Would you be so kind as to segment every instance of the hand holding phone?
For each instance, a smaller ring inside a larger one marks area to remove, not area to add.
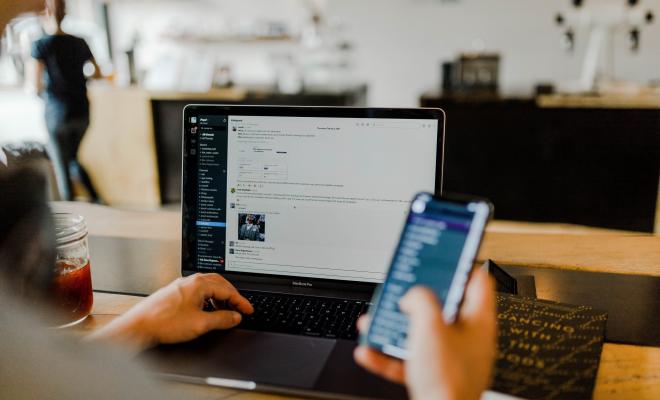
[[[497,345],[494,283],[485,269],[477,269],[472,273],[466,289],[465,298],[460,310],[456,323],[446,324],[442,316],[442,307],[433,291],[418,285],[406,293],[401,302],[402,309],[409,318],[408,347],[409,359],[403,360],[388,356],[375,349],[362,345],[357,348],[354,355],[355,361],[370,372],[396,383],[405,384],[411,399],[480,399],[483,391],[488,388],[493,368]],[[366,332],[370,319],[365,314],[358,323],[359,331]]]
[[[450,323],[456,319],[473,263],[479,248],[486,224],[492,213],[492,206],[487,201],[454,197],[439,198],[425,193],[416,196],[411,205],[410,212],[385,281],[375,295],[371,315],[371,323],[366,333],[361,339],[363,343],[390,356],[402,359],[407,359],[407,345],[408,317],[399,309],[399,301],[413,286],[421,285],[431,288],[443,305],[443,315],[445,322]]]

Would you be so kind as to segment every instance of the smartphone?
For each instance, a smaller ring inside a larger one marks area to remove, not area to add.
[[[451,195],[436,197],[427,193],[419,193],[412,201],[407,219],[385,280],[375,293],[370,311],[371,321],[367,332],[361,336],[361,342],[390,356],[406,360],[406,345],[408,322],[407,316],[399,310],[399,301],[412,286],[423,285],[431,288],[443,305],[443,317],[447,323],[453,323],[457,317],[474,261],[479,249],[485,227],[492,215],[493,206],[487,200]]]

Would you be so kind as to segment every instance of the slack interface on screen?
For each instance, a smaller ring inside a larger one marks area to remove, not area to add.
[[[438,125],[436,120],[330,118],[213,115],[195,117],[196,134],[191,134],[189,149],[196,152],[198,171],[197,178],[196,253],[198,270],[234,271],[262,274],[382,282],[407,213],[409,202],[418,191],[434,191]]]
[[[225,262],[225,255],[224,246],[225,242],[226,214],[225,204],[226,194],[227,158],[227,116],[201,116],[194,119],[196,123],[191,127],[190,144],[190,150],[197,160],[197,180],[196,237],[197,269],[205,271],[223,271]]]

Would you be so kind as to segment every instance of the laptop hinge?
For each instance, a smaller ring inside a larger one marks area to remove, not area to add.
[[[261,283],[245,281],[234,281],[233,283],[239,290],[260,291],[270,293],[279,293],[283,294],[322,297],[327,297],[356,300],[369,301],[373,294],[373,288],[370,290],[352,290],[349,288],[338,288],[334,289],[326,288],[313,288],[281,284]]]

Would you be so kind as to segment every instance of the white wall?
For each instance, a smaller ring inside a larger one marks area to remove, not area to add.
[[[440,62],[454,58],[461,51],[472,50],[475,40],[484,42],[488,50],[502,53],[501,89],[506,94],[530,94],[536,83],[575,80],[579,75],[587,36],[584,30],[577,30],[577,48],[574,54],[565,53],[560,46],[561,30],[553,23],[556,12],[569,8],[569,0],[458,0],[454,1],[422,0],[318,0],[325,5],[330,18],[345,25],[345,34],[355,45],[354,65],[356,77],[369,83],[369,104],[375,106],[416,106],[421,92],[439,87]],[[233,0],[161,1],[112,1],[117,46],[125,48],[135,29],[140,29],[146,40],[158,42],[157,32],[162,32],[164,27],[199,20],[199,29],[211,29],[220,24],[240,24],[252,20],[271,20],[288,22],[296,30],[304,24],[309,15],[301,0]],[[641,6],[655,10],[657,22],[652,26],[643,28],[641,52],[633,54],[626,49],[624,32],[617,36],[615,71],[618,77],[638,82],[660,79],[660,0],[641,0]],[[290,51],[286,46],[225,45],[211,50],[216,56],[234,65],[239,81],[273,79],[269,54]],[[188,45],[183,58],[206,57],[209,50]],[[163,54],[174,57],[175,53],[166,49]]]
[[[164,36],[181,32],[192,32],[198,34],[207,34],[245,31],[251,25],[261,21],[285,22],[296,33],[310,16],[300,0],[168,0],[140,0],[138,1],[115,1],[111,3],[110,13],[112,24],[114,47],[120,64],[122,62],[121,53],[130,47],[135,34],[138,32],[142,46],[138,48],[138,65],[149,66],[171,62],[178,65],[172,68],[180,73],[190,65],[189,60],[207,60],[212,59],[218,64],[232,65],[234,78],[238,83],[254,83],[258,84],[271,83],[275,78],[271,66],[273,54],[290,52],[292,45],[287,43],[225,43],[217,45],[191,42],[180,43],[164,38]]]
[[[370,106],[417,106],[420,93],[439,86],[440,61],[452,59],[461,50],[470,50],[475,39],[483,40],[488,50],[499,51],[502,55],[501,87],[505,93],[518,94],[531,93],[536,82],[545,81],[572,80],[580,76],[581,58],[587,38],[583,31],[578,31],[576,54],[568,54],[559,48],[560,30],[554,23],[554,15],[568,4],[568,0],[462,0],[452,5],[430,0],[332,0],[329,4],[331,13],[341,17],[350,28],[350,35],[357,45],[356,58],[357,72],[370,83]],[[625,35],[617,35],[616,73],[619,77],[639,82],[647,82],[652,79],[660,80],[660,21],[643,30],[641,51],[633,56],[625,46]],[[654,8],[656,19],[660,20],[660,0],[642,0],[642,6]]]

